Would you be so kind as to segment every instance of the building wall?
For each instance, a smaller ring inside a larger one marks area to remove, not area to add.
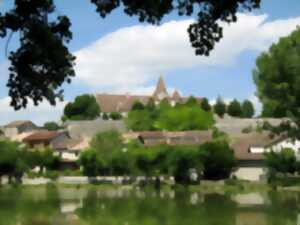
[[[10,138],[11,138],[19,134],[18,129],[14,127],[15,128],[4,128],[4,133],[5,137]]]
[[[266,174],[266,169],[262,167],[259,166],[247,167],[240,166],[233,174],[235,176],[239,179],[243,180],[254,181],[261,181]]]
[[[288,139],[284,140],[271,147],[266,149],[266,151],[270,151],[272,150],[276,152],[278,152],[282,150],[284,148],[289,148],[293,150],[294,151],[297,158],[300,159],[300,141],[298,140],[293,141]]]
[[[79,157],[79,156],[78,152],[65,150],[64,151],[60,151],[59,154],[59,155],[63,160],[72,161],[77,161]]]
[[[20,134],[21,133],[32,131],[37,129],[37,127],[32,123],[28,123],[21,125],[18,130]]]
[[[293,150],[294,151],[297,158],[300,159],[300,142],[299,140],[293,141],[292,142],[289,138],[267,148],[261,147],[254,147],[254,146],[250,148],[250,152],[255,154],[256,153],[260,153],[269,152],[272,150],[276,152],[280,152],[283,148],[289,148]]]

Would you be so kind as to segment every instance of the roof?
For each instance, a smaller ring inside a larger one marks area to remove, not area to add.
[[[149,96],[128,95],[124,95],[104,94],[98,94],[95,96],[96,100],[100,107],[101,111],[106,113],[115,112],[129,112],[131,109],[134,103],[138,101],[145,105],[149,101],[151,97]]]
[[[31,124],[35,125],[34,124],[32,121],[28,120],[19,120],[17,121],[13,121],[6,125],[5,127],[8,128],[12,128],[21,126],[27,124]]]
[[[160,144],[179,145],[196,145],[204,143],[209,141],[212,140],[212,132],[210,131],[181,131],[177,132],[161,131],[145,131],[141,132],[133,132],[125,133],[123,134],[123,138],[127,139],[137,138],[141,138],[143,142],[146,146],[151,146]]]
[[[239,136],[235,138],[231,144],[231,146],[234,151],[234,152],[236,159],[241,160],[260,160],[264,159],[264,155],[261,153],[251,153],[250,150],[251,147],[265,147],[278,140],[282,138],[283,137],[272,137],[272,136],[270,132],[261,132],[263,133],[251,132],[253,133],[244,134]]]
[[[181,97],[178,91],[176,90],[175,90],[172,96],[172,99],[175,100],[181,100]]]
[[[61,150],[79,151],[80,151],[88,147],[89,145],[89,141],[88,139],[80,138],[69,138],[57,143],[53,146],[54,149]]]
[[[24,142],[37,141],[49,141],[58,136],[62,134],[62,132],[55,131],[42,130],[35,132],[28,136],[23,139]]]
[[[162,76],[160,76],[160,77],[155,90],[153,94],[153,97],[157,97],[161,94],[163,94],[167,96],[168,96],[168,94],[164,81]]]

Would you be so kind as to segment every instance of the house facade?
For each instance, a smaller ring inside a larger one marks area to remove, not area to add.
[[[118,112],[125,115],[130,111],[135,102],[140,102],[145,105],[152,99],[157,106],[162,100],[167,99],[170,104],[174,106],[178,103],[183,103],[187,101],[189,97],[182,97],[177,90],[173,94],[168,93],[163,77],[160,77],[153,94],[148,96],[149,95],[132,95],[126,94],[122,95],[110,94],[97,94],[95,95],[97,103],[98,103],[100,108],[103,113],[107,113]],[[194,98],[199,102],[201,101],[201,97]]]
[[[263,132],[259,133],[255,132],[251,132],[253,133],[246,134],[236,137],[234,141],[231,146],[234,151],[236,159],[238,160],[238,166],[236,171],[232,174],[238,178],[238,179],[254,181],[260,181],[265,179],[268,171],[265,165],[265,158],[264,154],[271,151],[279,152],[285,148],[289,148],[293,150],[297,159],[300,160],[300,141],[296,140],[294,141],[284,136],[275,136],[268,132]]]

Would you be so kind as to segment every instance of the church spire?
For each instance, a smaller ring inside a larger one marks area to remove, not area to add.
[[[155,90],[153,94],[153,97],[156,99],[162,100],[164,98],[168,97],[168,93],[162,76],[160,76],[160,77]]]

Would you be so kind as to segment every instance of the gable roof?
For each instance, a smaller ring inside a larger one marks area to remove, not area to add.
[[[282,138],[278,136],[274,137],[273,137],[270,132],[261,132],[263,133],[251,132],[253,133],[244,134],[234,138],[236,139],[231,143],[231,146],[234,152],[235,156],[237,160],[260,160],[264,159],[264,155],[261,153],[251,153],[250,150],[251,147],[265,147],[273,143]]]
[[[138,101],[142,103],[143,104],[147,104],[150,98],[150,96],[126,95],[103,94],[98,94],[95,96],[96,100],[100,107],[101,111],[106,113],[115,112],[129,112],[131,109],[134,103]]]
[[[124,133],[122,138],[127,139],[140,138],[145,145],[147,146],[151,146],[160,144],[177,145],[196,145],[204,143],[212,140],[212,132],[210,131],[181,131],[177,132],[165,131],[145,131],[141,132],[132,132]]]
[[[52,131],[44,130],[40,130],[28,136],[23,139],[24,142],[39,141],[50,141],[63,133],[64,132]]]
[[[35,125],[32,121],[28,120],[16,120],[18,121],[13,121],[9,123],[4,127],[7,128],[15,128],[23,125],[30,124],[34,125],[35,127]]]
[[[181,100],[181,97],[178,91],[176,90],[175,90],[172,96],[172,99],[175,100]]]

